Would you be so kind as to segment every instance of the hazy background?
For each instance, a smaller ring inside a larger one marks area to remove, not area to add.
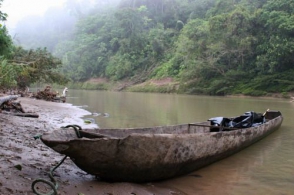
[[[42,16],[50,7],[62,7],[66,1],[67,0],[25,0],[27,1],[19,0],[4,0],[3,3],[2,8],[3,12],[8,14],[8,19],[6,22],[7,27],[12,31],[15,27],[17,23],[27,16],[32,15]]]
[[[80,19],[88,14],[92,10],[108,1],[102,0],[25,0],[27,1],[19,0],[4,0],[1,8],[2,12],[7,13],[8,17],[4,24],[5,24],[15,44],[21,46],[26,49],[33,49],[46,47],[48,51],[53,53],[57,45],[71,38],[71,36],[74,32],[76,22]]]

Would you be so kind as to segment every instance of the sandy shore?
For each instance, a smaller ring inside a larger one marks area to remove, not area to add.
[[[76,124],[82,126],[82,128],[95,128],[95,125],[86,125],[80,117],[91,114],[87,111],[66,103],[60,103],[48,102],[41,100],[37,100],[26,98],[18,98],[25,111],[39,114],[39,118],[30,118],[6,115],[0,113],[0,192],[1,195],[24,194],[28,195],[33,194],[31,187],[32,182],[36,179],[41,178],[49,180],[47,174],[51,168],[57,164],[63,157],[46,146],[39,140],[35,140],[33,136],[42,134],[69,124]],[[159,184],[154,184],[150,183],[146,184],[120,183],[109,183],[97,180],[94,176],[87,174],[75,166],[70,159],[66,159],[64,163],[54,172],[56,178],[59,184],[58,194],[63,195],[63,194],[104,195],[129,195],[133,194],[142,195],[151,195],[185,194],[173,189],[164,187]]]

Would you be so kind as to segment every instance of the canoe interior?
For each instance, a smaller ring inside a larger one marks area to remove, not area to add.
[[[90,129],[80,130],[80,135],[85,139],[89,139],[112,138],[122,139],[127,137],[132,134],[190,134],[205,133],[216,132],[220,131],[220,127],[212,126],[210,121],[204,121],[206,122],[193,123],[177,125],[163,126],[152,127],[142,128],[120,128],[98,129]],[[54,131],[50,136],[51,141],[66,140],[77,139],[76,133],[72,130],[66,130],[62,131]],[[265,122],[266,122],[282,115],[279,111],[268,111],[264,114]],[[231,131],[238,130],[238,128],[224,128],[223,131]]]

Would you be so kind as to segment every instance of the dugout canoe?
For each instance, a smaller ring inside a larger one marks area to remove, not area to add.
[[[281,126],[283,119],[281,112],[277,111],[266,111],[262,116],[262,120],[255,124],[251,124],[247,127],[247,122],[240,127],[236,124],[238,120],[246,118],[246,114],[235,118],[224,118],[219,125],[214,118],[201,123],[194,123],[169,126],[161,126],[149,128],[106,129],[89,129],[85,130],[69,128],[62,128],[41,136],[42,142],[57,152],[69,156],[74,163],[81,169],[88,173],[99,177],[104,180],[113,181],[136,182],[145,182],[165,179],[189,173],[200,168],[233,154],[263,138],[277,129]],[[233,120],[235,125],[231,127]]]

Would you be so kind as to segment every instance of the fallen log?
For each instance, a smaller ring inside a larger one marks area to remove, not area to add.
[[[12,101],[15,100],[20,96],[16,95],[12,95],[10,96],[0,97],[0,112],[3,114],[11,115],[15,116],[26,117],[38,118],[39,116],[38,114],[30,113],[26,113],[22,107],[20,103],[21,102]]]
[[[20,96],[16,95],[9,95],[11,96],[0,97],[0,108],[3,106],[1,105],[7,102],[13,100],[15,100]]]
[[[40,116],[38,114],[30,113],[18,113],[12,112],[2,111],[3,115],[4,114],[15,116],[26,117],[37,118]]]

